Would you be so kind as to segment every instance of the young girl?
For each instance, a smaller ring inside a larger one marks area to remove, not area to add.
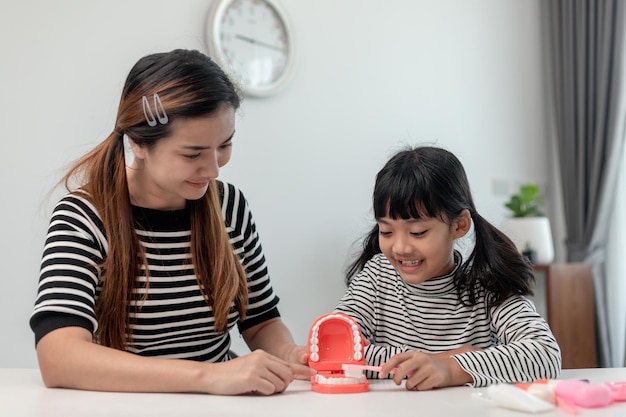
[[[38,293],[30,324],[34,332],[41,373],[46,386],[111,391],[203,392],[221,394],[257,393],[270,394],[284,391],[296,375],[309,376],[305,348],[295,345],[279,314],[254,220],[243,194],[234,186],[216,180],[220,168],[229,162],[235,128],[235,111],[241,102],[235,88],[223,71],[207,57],[197,51],[177,50],[142,57],[131,70],[124,86],[113,133],[74,165],[64,178],[70,193],[54,208],[44,249]],[[233,359],[229,353],[229,331],[236,325],[253,353]],[[134,159],[130,165],[125,163],[124,140],[131,146]],[[79,188],[69,187],[73,180],[78,181]]]
[[[367,364],[383,366],[378,377],[385,378],[394,367],[393,379],[398,385],[406,377],[406,389],[421,390],[467,384],[483,386],[498,382],[530,381],[540,378],[556,378],[560,372],[561,360],[559,347],[547,324],[526,297],[532,294],[533,272],[513,244],[506,236],[477,213],[463,167],[457,158],[448,151],[433,147],[419,147],[400,152],[390,159],[377,176],[373,196],[373,209],[377,223],[365,239],[363,252],[349,267],[347,275],[348,290],[337,306],[337,311],[350,315],[360,324],[364,337],[370,340],[365,353]],[[476,243],[467,260],[454,250],[455,241],[468,233],[473,222]]]

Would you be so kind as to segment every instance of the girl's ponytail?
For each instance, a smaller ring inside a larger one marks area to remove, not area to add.
[[[346,277],[345,279],[346,285],[349,285],[352,278],[362,270],[367,262],[375,255],[381,252],[379,245],[379,230],[378,225],[375,225],[363,241],[363,249],[358,257],[350,264],[346,270]]]
[[[454,278],[459,298],[461,293],[467,291],[469,298],[466,302],[472,306],[476,301],[476,292],[479,287],[486,289],[488,297],[487,304],[491,307],[499,305],[509,297],[515,295],[533,295],[532,286],[534,282],[534,277],[531,266],[523,258],[512,241],[502,232],[473,210],[471,213],[475,231],[475,246],[469,258],[457,272]]]

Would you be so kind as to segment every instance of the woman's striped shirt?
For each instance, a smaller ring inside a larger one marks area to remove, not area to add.
[[[499,382],[527,382],[542,378],[555,378],[560,374],[561,360],[560,349],[547,323],[536,311],[530,300],[520,296],[511,297],[498,307],[486,308],[486,292],[480,288],[475,305],[469,306],[460,303],[453,280],[453,274],[432,278],[418,285],[405,284],[384,254],[378,254],[367,263],[362,271],[353,278],[346,293],[335,310],[348,314],[358,322],[365,338],[371,341],[365,352],[367,364],[380,365],[396,354],[411,350],[427,353],[440,353],[471,344],[484,350],[452,355],[462,368],[473,377],[473,386],[484,386]],[[457,253],[457,266],[460,258]],[[465,293],[462,298],[468,299]]]
[[[170,211],[147,209],[133,206],[137,233],[146,255],[149,266],[149,287],[135,289],[131,302],[131,311],[135,319],[130,329],[133,343],[128,350],[139,355],[166,358],[176,358],[215,362],[228,359],[230,343],[229,333],[215,332],[213,312],[202,296],[195,276],[190,254],[191,221],[189,208]],[[98,325],[95,308],[105,278],[97,266],[107,257],[108,245],[102,221],[96,210],[87,199],[71,194],[59,201],[53,212],[43,253],[38,293],[30,322],[37,342],[47,333],[60,327],[80,326],[94,333]],[[218,181],[223,216],[231,244],[241,260],[247,275],[249,298],[245,320],[241,321],[233,303],[228,318],[229,330],[237,324],[240,331],[279,315],[277,307],[278,299],[272,289],[262,248],[252,215],[243,194],[232,185]],[[145,274],[139,274],[138,281],[146,282]]]

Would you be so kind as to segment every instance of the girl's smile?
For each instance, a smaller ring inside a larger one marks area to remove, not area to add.
[[[407,260],[399,260],[399,265],[402,270],[407,273],[415,272],[421,266],[423,261],[421,260],[415,260],[411,261]]]

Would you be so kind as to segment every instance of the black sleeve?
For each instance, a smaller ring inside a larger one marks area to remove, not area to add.
[[[91,321],[85,318],[76,315],[54,312],[47,312],[45,313],[40,313],[32,317],[30,321],[30,326],[35,335],[35,346],[41,339],[41,338],[50,332],[59,328],[68,327],[81,327],[93,333],[95,330]]]

